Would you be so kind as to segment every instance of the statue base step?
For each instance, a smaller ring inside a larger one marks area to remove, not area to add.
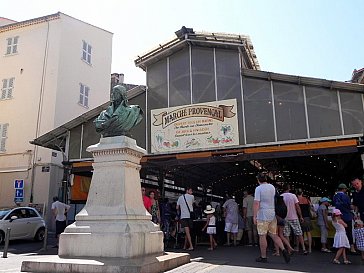
[[[157,256],[154,255],[128,259],[114,258],[100,258],[96,257],[92,258],[88,257],[70,258],[68,259],[55,256],[45,258],[41,258],[36,261],[23,261],[21,269],[22,272],[43,272],[51,273],[55,272],[64,273],[74,272],[81,273],[113,273],[117,272],[122,273],[151,273],[164,272],[190,262],[190,255],[186,253],[167,253]]]

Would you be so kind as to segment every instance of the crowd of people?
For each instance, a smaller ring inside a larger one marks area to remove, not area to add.
[[[152,216],[152,222],[160,225],[166,236],[176,236],[178,226],[184,233],[183,249],[190,251],[194,250],[192,235],[195,218],[204,218],[204,223],[200,231],[205,232],[209,239],[209,250],[217,249],[218,243],[227,246],[235,246],[241,244],[260,247],[260,254],[256,261],[264,263],[268,261],[267,250],[269,244],[273,246],[273,255],[283,257],[286,263],[290,262],[290,256],[300,251],[304,255],[309,255],[313,250],[312,227],[313,220],[319,228],[320,236],[320,251],[326,253],[331,253],[333,248],[337,250],[332,262],[336,264],[350,264],[347,254],[361,253],[361,257],[364,262],[364,193],[363,182],[358,176],[350,181],[354,191],[352,196],[348,196],[348,186],[342,183],[338,185],[337,191],[331,198],[325,197],[320,198],[316,207],[311,204],[311,199],[304,194],[304,190],[300,189],[292,190],[289,184],[284,183],[282,188],[278,189],[272,185],[266,172],[260,172],[257,176],[258,185],[255,189],[254,195],[249,190],[244,191],[244,196],[240,205],[230,194],[226,194],[225,200],[218,205],[207,204],[202,202],[196,205],[192,187],[187,187],[185,193],[180,196],[176,202],[170,203],[167,198],[159,202],[155,198],[155,191],[149,191],[149,198],[145,193],[145,188],[142,188],[143,201],[146,209]],[[218,225],[222,221],[225,238],[223,243],[216,237],[219,232]],[[331,225],[336,231],[332,242],[328,243],[328,232]],[[279,205],[279,199],[283,200],[283,205]]]

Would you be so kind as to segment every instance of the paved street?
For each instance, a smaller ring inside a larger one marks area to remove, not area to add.
[[[291,264],[285,264],[283,257],[274,257],[269,254],[269,262],[265,264],[256,263],[255,258],[259,256],[258,247],[249,247],[245,246],[229,247],[219,246],[215,251],[208,251],[207,246],[203,245],[197,247],[194,251],[190,252],[191,256],[191,263],[169,271],[167,273],[180,273],[184,272],[205,273],[264,273],[268,272],[287,273],[301,273],[305,272],[318,273],[339,273],[346,272],[355,273],[364,272],[364,264],[362,264],[360,256],[348,256],[353,263],[352,265],[335,265],[331,263],[334,253],[322,253],[316,250],[310,255],[306,256],[299,254],[292,256]],[[27,260],[36,260],[40,258],[57,254],[57,249],[51,248],[54,243],[54,239],[50,238],[49,242],[49,249],[45,252],[39,252],[34,248],[42,246],[37,243],[28,243],[24,242],[12,244],[9,249],[8,258],[2,258],[2,246],[0,249],[0,273],[19,273],[22,261]],[[19,250],[19,246],[28,250],[32,248],[35,251],[28,251],[25,253]],[[170,249],[169,251],[182,251]]]

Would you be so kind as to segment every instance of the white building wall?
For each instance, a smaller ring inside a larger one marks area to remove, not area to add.
[[[112,49],[112,34],[102,29],[93,27],[89,24],[76,20],[66,15],[62,15],[62,28],[59,57],[60,55],[58,85],[57,101],[55,113],[55,127],[56,127],[91,109],[92,109],[109,100],[110,96],[110,84]],[[88,107],[86,108],[79,104],[80,83],[87,85],[90,89]],[[82,53],[83,40],[92,46],[92,53],[91,66],[81,59]],[[64,111],[65,107],[70,110],[65,113]]]
[[[39,22],[19,28],[15,27],[11,29],[0,29],[0,83],[2,87],[2,79],[15,78],[12,100],[0,100],[0,124],[9,123],[5,154],[0,151],[0,207],[14,205],[14,179],[25,179],[25,198],[22,204],[26,206],[30,201],[31,189],[33,189],[33,203],[41,203],[50,204],[52,196],[57,195],[62,182],[63,172],[62,163],[63,157],[61,152],[52,153],[49,149],[33,146],[28,142],[89,110],[79,105],[79,83],[82,82],[90,87],[89,108],[93,108],[103,103],[109,99],[109,94],[111,63],[112,33],[106,31],[61,13],[59,18],[39,23]],[[81,60],[82,48],[82,40],[86,40],[93,46],[92,65],[87,65]],[[7,38],[19,36],[18,53],[13,55],[6,55]],[[42,172],[42,167],[50,166],[49,172]]]

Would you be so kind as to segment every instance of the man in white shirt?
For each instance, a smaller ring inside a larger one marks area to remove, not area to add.
[[[291,234],[291,228],[295,236],[297,236],[298,240],[302,247],[304,256],[308,254],[306,250],[303,237],[303,234],[300,223],[303,223],[302,213],[300,208],[298,199],[296,195],[290,192],[290,185],[286,184],[283,187],[284,194],[282,194],[284,202],[287,207],[287,215],[285,219],[285,224],[283,233],[288,241]]]
[[[177,202],[177,208],[180,212],[181,229],[182,228],[184,228],[185,232],[185,236],[184,249],[189,250],[194,250],[191,238],[191,234],[190,232],[193,226],[193,221],[190,217],[190,212],[193,212],[194,195],[193,197],[192,193],[193,192],[191,187],[187,187],[186,190],[186,194],[181,195],[178,199]]]
[[[237,245],[236,240],[237,242],[238,227],[238,223],[239,209],[238,205],[235,200],[234,200],[230,194],[226,194],[227,200],[223,205],[225,221],[225,232],[227,232],[227,241],[226,245],[230,247],[230,241],[231,233],[233,236],[233,243],[235,247]]]
[[[59,235],[65,230],[66,226],[66,221],[67,219],[66,214],[67,212],[70,208],[70,206],[59,201],[58,197],[56,196],[52,198],[54,202],[53,202],[51,207],[53,214],[55,218],[56,224],[56,231],[57,245],[54,247],[58,247],[58,245]]]
[[[259,242],[261,255],[255,261],[260,262],[267,263],[267,240],[266,236],[269,235],[282,252],[284,258],[287,264],[290,260],[289,255],[283,244],[281,239],[277,234],[277,221],[275,215],[275,197],[276,191],[273,185],[272,185],[267,182],[268,176],[266,172],[260,172],[257,176],[257,178],[259,185],[255,190],[254,198],[253,211],[253,220],[255,225],[256,223],[259,237]]]

